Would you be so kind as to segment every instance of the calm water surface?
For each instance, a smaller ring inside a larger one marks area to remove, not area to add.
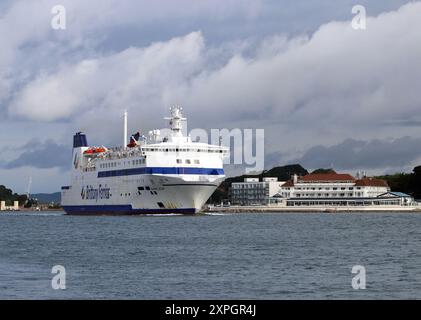
[[[302,213],[174,216],[112,217],[88,217],[66,216],[59,212],[49,213],[0,213],[0,298],[7,299],[66,299],[71,298],[94,299],[273,299],[320,299],[421,298],[421,214],[383,213],[306,214]],[[350,268],[355,265],[364,265],[367,272],[367,288],[363,290],[352,290],[351,282],[353,275]],[[66,290],[53,290],[51,286],[51,270],[54,265],[63,265],[66,269]]]

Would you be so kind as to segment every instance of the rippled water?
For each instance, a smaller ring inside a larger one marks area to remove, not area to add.
[[[98,299],[106,298],[173,299],[312,299],[421,298],[421,214],[383,213],[304,214],[300,213],[180,216],[106,217],[88,217],[66,216],[58,213],[0,213],[0,298],[13,299],[75,298]],[[366,268],[367,286],[366,290],[353,290],[351,284],[351,267],[362,264]],[[62,264],[66,269],[66,290],[52,290],[51,285],[51,267]]]

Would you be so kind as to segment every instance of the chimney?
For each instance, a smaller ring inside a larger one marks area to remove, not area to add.
[[[297,174],[294,174],[293,177],[293,182],[295,185],[298,181],[298,177]]]

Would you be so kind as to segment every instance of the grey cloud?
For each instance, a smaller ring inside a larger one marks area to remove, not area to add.
[[[407,127],[421,127],[421,120],[413,117],[410,119],[394,120],[390,121],[386,121],[385,120],[384,125],[388,126]]]
[[[51,168],[60,168],[65,169],[70,167],[71,148],[66,145],[61,145],[51,140],[47,140],[44,144],[36,140],[32,140],[31,143],[27,143],[21,150],[24,150],[17,158],[5,163],[2,167],[6,169],[13,169],[28,166],[42,169]]]
[[[315,146],[306,151],[303,156],[292,161],[300,164],[309,169],[320,168],[333,167],[339,169],[373,169],[393,167],[400,168],[409,166],[411,162],[421,157],[421,138],[402,137],[402,138],[391,140],[373,140],[367,141],[348,139],[338,144],[331,146],[325,146],[321,145]]]

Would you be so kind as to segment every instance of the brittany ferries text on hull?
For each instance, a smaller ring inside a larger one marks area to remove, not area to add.
[[[71,185],[62,187],[62,208],[69,214],[128,214],[173,213],[193,214],[199,211],[225,177],[223,166],[223,159],[229,154],[226,147],[196,142],[192,142],[190,136],[184,136],[182,132],[182,121],[186,120],[182,115],[182,108],[177,106],[170,108],[171,117],[165,119],[169,120],[170,134],[161,140],[159,130],[149,131],[149,140],[137,133],[130,138],[130,142],[127,146],[127,113],[124,114],[124,147],[111,148],[88,146],[85,134],[79,132],[74,136],[73,149],[73,163],[71,173]]]

